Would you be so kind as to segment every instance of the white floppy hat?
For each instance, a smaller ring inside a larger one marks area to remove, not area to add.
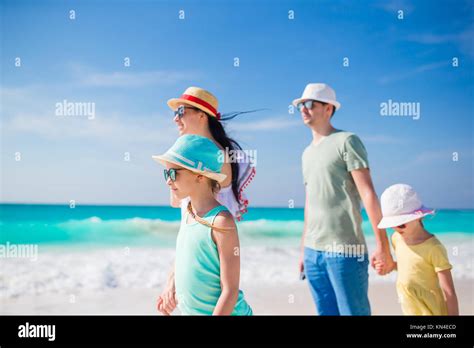
[[[381,205],[383,217],[377,227],[382,229],[399,226],[406,223],[423,217],[430,214],[434,214],[434,210],[424,207],[417,194],[411,186],[404,184],[395,184],[386,189],[381,196]]]
[[[314,100],[334,105],[337,111],[342,105],[336,100],[336,93],[331,87],[326,84],[322,83],[309,83],[305,88],[303,94],[300,98],[293,100],[292,104],[297,108],[297,104],[304,100]]]

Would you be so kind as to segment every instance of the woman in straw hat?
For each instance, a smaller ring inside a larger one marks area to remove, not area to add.
[[[174,120],[180,135],[193,134],[205,137],[213,141],[222,152],[221,160],[223,159],[222,173],[226,175],[226,179],[220,184],[220,189],[215,191],[216,200],[228,209],[231,214],[239,221],[247,210],[248,202],[244,192],[254,177],[256,172],[251,158],[241,151],[240,145],[226,134],[222,121],[230,120],[238,115],[253,112],[257,110],[230,113],[222,115],[218,110],[218,100],[211,92],[198,87],[188,87],[180,97],[168,100],[167,104],[174,113]],[[161,312],[165,314],[171,313],[176,308],[175,271],[174,266],[170,273],[164,290],[158,299],[161,304]],[[181,207],[183,217],[185,216],[189,202],[189,197],[178,198],[171,193],[170,204],[174,207]],[[228,160],[228,151],[239,151],[239,162],[232,162]]]
[[[237,230],[234,220],[228,209],[216,200],[215,194],[227,177],[222,171],[222,164],[218,159],[220,150],[211,139],[197,135],[187,135],[180,136],[175,143],[164,155],[152,157],[165,166],[164,175],[173,198],[179,200],[189,197],[185,215],[177,238],[175,268],[173,283],[176,291],[172,294],[174,305],[177,302],[182,314],[189,315],[252,315],[252,311],[239,288],[240,266],[240,252],[234,252],[240,248]],[[162,295],[158,300],[157,309],[165,314],[170,314],[174,310]]]
[[[216,97],[208,91],[197,87],[188,87],[180,97],[168,100],[168,105],[174,113],[174,121],[178,129],[180,135],[189,134],[201,135],[210,139],[223,151],[222,162],[223,160],[223,173],[227,175],[227,179],[222,184],[221,190],[216,193],[217,200],[227,207],[237,220],[240,220],[243,214],[247,211],[248,201],[243,191],[249,184],[255,175],[255,168],[252,164],[252,159],[243,153],[240,145],[234,140],[228,137],[222,123],[235,117],[240,114],[248,113],[256,111],[236,112],[223,115],[218,111],[218,101]],[[239,151],[238,162],[228,160],[228,151]],[[175,207],[186,207],[187,203],[186,199],[182,200],[181,202],[171,199],[171,205]]]

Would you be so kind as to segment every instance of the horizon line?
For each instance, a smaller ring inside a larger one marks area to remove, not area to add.
[[[125,204],[117,203],[119,204],[101,203],[83,203],[79,204],[76,202],[75,207],[79,206],[94,207],[92,206],[103,207],[158,207],[165,207],[174,208],[169,205],[151,204]],[[47,206],[45,205],[58,206],[69,206],[69,203],[54,203],[22,202],[0,202],[0,205],[40,205]],[[257,208],[280,209],[304,209],[304,206],[296,206],[292,208],[284,206],[271,206],[257,205],[255,206],[249,206],[248,209]],[[441,208],[431,208],[437,210],[474,210],[474,207],[468,208],[470,207],[456,208],[445,207]],[[362,210],[366,209],[361,204]],[[178,207],[174,209],[179,209]]]

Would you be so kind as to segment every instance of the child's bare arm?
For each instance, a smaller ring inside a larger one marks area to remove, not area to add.
[[[161,295],[159,296],[157,306],[158,311],[159,311],[165,315],[169,315],[173,312],[177,305],[176,293],[175,288],[175,277],[174,273],[175,267],[174,262],[168,277],[167,283]]]
[[[238,235],[236,226],[232,216],[227,212],[218,214],[214,221],[214,226],[230,230],[223,232],[212,231],[216,243],[219,255],[220,262],[221,284],[222,291],[212,315],[230,315],[233,311],[238,298],[239,291],[240,269],[240,248]]]
[[[455,291],[454,284],[450,270],[444,270],[437,273],[440,285],[443,292],[445,296],[448,310],[448,315],[459,315],[459,312],[457,296]]]
[[[382,271],[384,264],[382,262],[376,261],[375,262],[375,268],[378,273],[380,273]],[[393,271],[393,270],[397,270],[397,263],[395,260],[392,265],[392,267],[388,268],[385,269],[387,273],[387,274]]]

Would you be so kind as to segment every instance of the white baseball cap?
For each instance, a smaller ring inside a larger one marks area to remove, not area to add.
[[[406,223],[423,217],[430,214],[434,214],[434,210],[424,207],[417,194],[411,186],[404,184],[395,184],[386,189],[381,196],[381,205],[383,217],[377,227],[382,229],[399,226]]]
[[[331,87],[326,84],[322,83],[309,83],[305,88],[303,94],[300,98],[293,100],[292,104],[297,108],[297,104],[304,100],[314,100],[334,105],[337,111],[342,105],[336,100],[336,93]]]

